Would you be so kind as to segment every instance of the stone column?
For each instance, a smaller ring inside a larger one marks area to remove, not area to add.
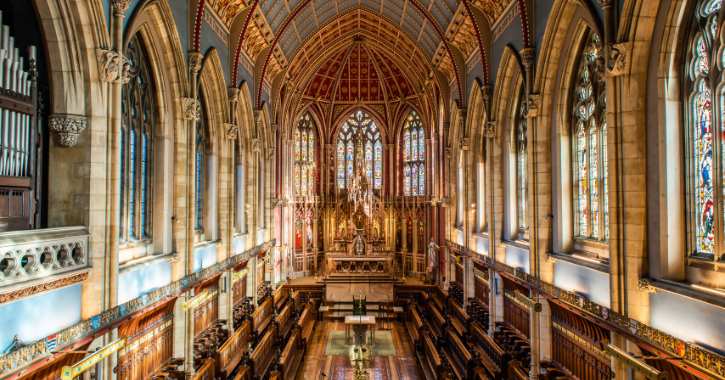
[[[187,126],[187,157],[193,158],[196,154],[195,138],[196,125],[201,115],[201,108],[198,98],[198,75],[201,68],[202,54],[197,51],[190,51],[188,58],[189,65],[188,70],[190,88],[188,97],[182,99],[183,111]],[[195,160],[189,158],[186,169],[187,178],[186,205],[187,209],[186,222],[186,247],[184,266],[186,275],[193,273],[194,249],[194,232],[195,209],[194,205],[195,193],[194,181],[195,175]],[[185,311],[185,330],[184,369],[187,376],[191,376],[194,372],[193,365],[193,311],[189,309]],[[191,293],[186,296],[191,297]]]

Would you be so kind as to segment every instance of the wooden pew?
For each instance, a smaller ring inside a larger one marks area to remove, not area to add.
[[[300,337],[305,343],[309,342],[312,335],[317,318],[317,309],[314,303],[308,303],[300,315],[298,319],[297,323],[300,329]]]
[[[467,313],[463,307],[456,301],[450,298],[449,301],[448,316],[452,326],[460,336],[465,336],[467,332],[467,326],[469,321],[469,317]]]
[[[270,370],[275,360],[275,345],[276,331],[274,327],[268,329],[259,341],[252,352],[248,357],[247,362],[241,367],[248,367],[240,369],[240,371],[246,372],[247,376],[240,379],[261,379],[265,377]]]
[[[471,376],[476,363],[473,363],[473,356],[457,333],[448,329],[447,334],[447,339],[449,343],[443,350],[445,356],[455,376],[460,380],[469,379]]]
[[[205,362],[193,376],[191,380],[215,380],[215,363],[213,359],[209,358]]]
[[[408,314],[409,316],[405,322],[407,330],[409,334],[414,345],[416,345],[420,339],[420,332],[424,325],[424,322],[416,304],[411,304],[409,307]]]
[[[283,310],[276,316],[274,321],[278,329],[279,339],[285,340],[292,329],[294,325],[294,303],[287,303]]]
[[[274,294],[273,297],[274,306],[276,311],[280,312],[290,298],[290,292],[288,287],[282,286],[277,289]]]
[[[291,335],[280,356],[278,374],[280,374],[282,379],[286,380],[289,379],[293,379],[302,361],[304,353],[304,343],[301,337],[300,329],[296,328]]]
[[[220,378],[224,379],[228,378],[239,364],[243,356],[247,353],[248,347],[252,337],[252,321],[246,320],[238,330],[221,346],[217,352],[215,360],[216,364],[216,371]]]
[[[503,371],[507,358],[505,351],[501,348],[478,322],[471,323],[470,331],[473,342],[471,346],[478,354],[479,360],[490,378],[494,379],[502,379]]]
[[[436,379],[438,375],[443,367],[443,360],[434,342],[428,333],[422,333],[422,350],[419,358],[422,369],[426,373],[426,377]]]
[[[512,361],[509,365],[507,371],[507,375],[506,380],[528,380],[529,376],[528,371],[524,369],[519,361]]]
[[[268,298],[260,304],[255,310],[252,315],[253,324],[252,331],[258,336],[265,330],[272,320],[273,316],[273,300],[270,298]]]

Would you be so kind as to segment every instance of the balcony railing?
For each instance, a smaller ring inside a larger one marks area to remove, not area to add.
[[[0,233],[0,288],[18,285],[29,281],[42,279],[86,269],[90,266],[88,251],[89,243],[89,233],[85,227],[63,227],[58,228],[5,232]]]

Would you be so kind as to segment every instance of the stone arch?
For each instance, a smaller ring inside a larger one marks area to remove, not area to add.
[[[517,112],[520,106],[520,92],[524,90],[524,72],[519,55],[510,45],[504,48],[498,69],[496,85],[494,89],[492,112],[495,118],[497,127],[500,131],[498,136],[501,142],[497,151],[501,158],[494,161],[500,163],[501,175],[494,185],[496,190],[502,192],[502,202],[496,202],[494,211],[496,219],[501,221],[503,227],[501,230],[503,239],[511,240],[515,237],[514,230],[516,207],[516,190],[514,141],[515,125],[517,118]]]
[[[538,93],[542,103],[534,125],[530,128],[533,133],[531,140],[532,146],[542,147],[547,154],[538,154],[546,160],[538,160],[534,169],[541,178],[553,178],[550,189],[540,183],[534,185],[539,198],[550,199],[552,203],[538,202],[540,220],[535,221],[539,226],[539,238],[544,240],[540,246],[547,247],[552,236],[554,244],[551,248],[555,252],[565,252],[571,250],[573,245],[573,209],[571,204],[572,190],[569,129],[571,112],[569,102],[573,75],[578,58],[577,54],[587,28],[603,36],[603,32],[591,8],[579,1],[569,0],[559,0],[553,5],[545,30],[540,51],[558,51],[560,54],[539,54],[537,63],[533,93]],[[557,223],[552,225],[553,235],[549,236],[548,227],[551,221],[543,216],[554,214]]]
[[[646,138],[648,147],[647,154],[648,167],[647,182],[647,192],[655,196],[647,197],[649,271],[651,277],[679,281],[686,280],[687,234],[686,210],[687,190],[683,180],[686,176],[685,140],[683,131],[685,118],[684,112],[683,65],[688,42],[689,30],[688,26],[692,19],[692,6],[686,0],[674,0],[665,4],[659,9],[649,45],[633,49],[633,58],[647,62]],[[637,1],[643,7],[651,7],[647,2]],[[638,22],[644,14],[634,18],[633,22]]]

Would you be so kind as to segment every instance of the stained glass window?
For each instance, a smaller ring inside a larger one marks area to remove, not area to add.
[[[203,93],[199,90],[199,97],[202,105],[201,110],[201,116],[196,124],[195,139],[195,196],[194,200],[195,204],[195,230],[202,231],[204,227],[205,199],[205,188],[207,181],[206,175],[208,171],[206,166],[208,162],[207,158],[209,146],[207,124],[207,117],[206,110],[204,106]]]
[[[129,42],[126,53],[135,74],[122,90],[122,109],[120,163],[120,240],[124,242],[151,239],[152,192],[153,136],[152,131],[157,120],[157,105],[155,88],[153,83],[151,69],[143,44],[139,36],[135,35]]]
[[[415,111],[411,111],[405,121],[403,132],[403,191],[405,196],[418,196],[425,195],[425,134],[420,117]]]
[[[365,112],[361,110],[356,110],[341,125],[337,140],[337,154],[336,173],[338,189],[346,189],[351,182],[354,174],[355,160],[363,160],[363,170],[367,178],[368,182],[372,184],[374,189],[381,189],[383,172],[383,149],[380,131],[374,120]],[[358,133],[363,140],[363,148],[362,157],[355,157],[355,138]]]
[[[725,161],[716,161],[713,157],[724,156],[719,150],[722,145],[722,139],[718,145],[715,139],[719,134],[723,139],[723,116],[719,118],[720,127],[718,132],[712,122],[719,120],[713,115],[721,115],[723,111],[723,96],[717,88],[721,82],[714,82],[711,78],[720,78],[720,71],[725,63],[717,52],[721,49],[717,32],[722,23],[719,14],[722,0],[700,0],[697,5],[691,39],[686,64],[686,77],[688,90],[687,113],[687,129],[688,143],[686,149],[689,154],[689,168],[690,174],[688,184],[690,188],[689,211],[689,220],[691,235],[691,255],[708,259],[716,258],[718,240],[722,241],[721,232],[716,229],[716,218],[722,218],[722,211],[718,211],[720,199],[725,194],[716,188],[722,180]],[[715,101],[713,94],[718,94],[719,100]]]
[[[606,151],[606,92],[601,38],[596,33],[589,31],[585,37],[580,55],[573,96],[572,161],[574,189],[574,229],[576,238],[604,241],[608,240],[608,205]]]
[[[525,92],[522,87],[519,103],[519,110],[516,122],[514,140],[516,175],[516,215],[518,235],[517,238],[521,240],[528,240],[528,235],[529,229],[528,224],[527,193],[528,189],[527,166],[527,122],[526,115],[527,105],[525,102]]]
[[[294,155],[295,159],[294,172],[294,184],[296,197],[314,195],[315,191],[316,161],[316,134],[314,120],[308,112],[300,117],[294,133]]]

